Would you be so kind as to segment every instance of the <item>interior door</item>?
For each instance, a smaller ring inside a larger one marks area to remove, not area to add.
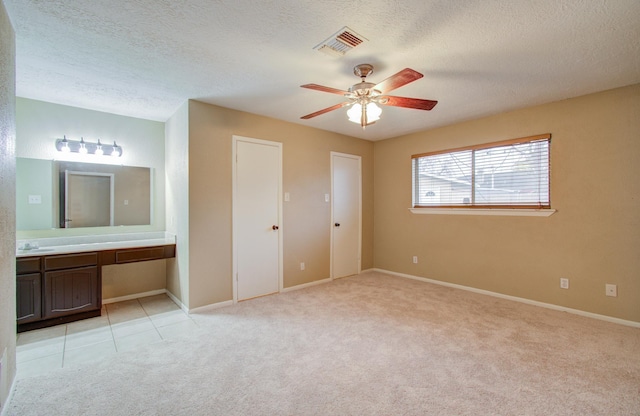
[[[281,266],[282,260],[281,217],[282,143],[271,142],[234,136],[234,205],[233,212],[234,244],[235,300],[242,300],[278,292],[281,287],[282,277]]]
[[[359,156],[331,152],[332,188],[331,260],[332,278],[339,278],[359,274],[361,266],[361,160]]]
[[[113,213],[114,175],[102,173],[65,171],[65,228],[69,228],[103,226],[113,226]]]

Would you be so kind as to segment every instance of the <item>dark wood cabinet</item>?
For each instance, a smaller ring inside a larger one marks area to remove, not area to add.
[[[77,313],[87,311],[100,309],[101,306],[98,301],[100,290],[98,286],[98,269],[96,266],[69,269],[65,269],[57,271],[45,272],[44,277],[44,318],[53,318]]]
[[[16,262],[17,310],[18,332],[45,327],[101,315],[101,277],[97,252],[19,258]]]
[[[129,263],[175,257],[175,244],[161,246],[129,248],[67,254],[57,254],[17,258],[16,262],[17,322],[18,332],[30,330],[97,316],[101,314],[102,296],[101,268],[105,265]]]
[[[22,324],[35,321],[40,320],[42,316],[41,311],[41,307],[42,303],[41,298],[41,273],[29,273],[31,274],[18,275],[16,283],[17,299],[16,297],[17,317],[18,324]]]

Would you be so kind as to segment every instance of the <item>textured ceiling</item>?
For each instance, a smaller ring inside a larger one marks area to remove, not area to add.
[[[17,96],[165,122],[188,98],[371,140],[377,140],[533,105],[550,102],[640,82],[640,0],[574,0],[482,1],[378,0],[326,1],[286,0],[109,0],[3,0],[16,30],[17,74]],[[384,107],[381,120],[363,131],[360,126],[347,121],[345,108],[305,121],[299,117],[343,101],[340,96],[299,88],[301,84],[316,83],[344,90],[360,80],[351,73],[354,64],[371,63],[376,68],[367,81],[378,82],[408,66],[424,74],[423,78],[394,91],[393,95],[439,100],[439,104],[431,111]],[[333,58],[311,48],[346,25],[369,40],[341,58]]]

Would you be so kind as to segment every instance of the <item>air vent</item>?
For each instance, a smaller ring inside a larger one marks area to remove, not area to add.
[[[362,44],[367,39],[345,26],[337,32],[313,48],[314,49],[329,55],[338,57],[343,56],[352,49]]]

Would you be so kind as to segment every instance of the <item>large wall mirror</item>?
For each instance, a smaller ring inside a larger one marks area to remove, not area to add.
[[[17,158],[16,163],[16,225],[18,231],[58,228],[100,227],[109,226],[149,225],[152,221],[152,177],[150,168],[115,165]]]

